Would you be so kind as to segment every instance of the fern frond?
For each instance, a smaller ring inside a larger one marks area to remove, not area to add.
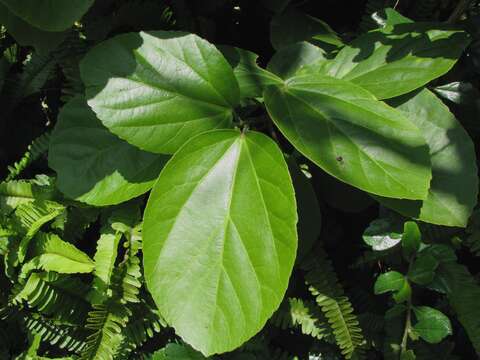
[[[320,340],[324,340],[329,342],[334,341],[330,327],[326,318],[319,310],[315,303],[311,301],[294,298],[288,298],[270,320],[275,325],[283,329],[300,326],[302,333]]]
[[[30,241],[41,228],[45,224],[60,215],[65,210],[65,206],[52,201],[42,200],[35,200],[34,202],[21,204],[16,208],[14,215],[14,221],[20,230],[23,237],[19,245],[18,252],[18,260],[21,264],[24,260]]]
[[[38,137],[28,146],[27,150],[19,161],[8,167],[9,173],[5,181],[10,181],[14,179],[20,175],[26,168],[36,160],[46,153],[48,150],[50,139],[50,133],[47,132]]]
[[[67,276],[63,276],[53,273],[32,273],[23,287],[17,292],[12,301],[15,304],[19,305],[24,302],[31,308],[36,309],[44,315],[51,316],[67,324],[71,324],[82,325],[90,307],[88,302],[83,297],[86,291],[86,287],[80,280]]]
[[[53,271],[64,274],[83,273],[88,273],[93,271],[94,267],[94,262],[90,259],[88,255],[78,249],[73,245],[64,241],[58,236],[54,234],[40,232],[35,236],[31,252],[34,257],[24,264],[19,275],[19,279],[24,279],[34,270],[38,270]]]
[[[88,315],[86,328],[94,331],[87,339],[87,345],[81,356],[81,360],[111,360],[119,347],[123,338],[121,334],[123,328],[125,327],[129,317],[131,315],[128,309],[124,306],[120,306],[113,302],[110,302],[104,305],[94,305],[94,310],[90,311]]]
[[[80,327],[57,324],[55,322],[35,313],[24,312],[23,319],[25,328],[33,333],[41,335],[43,341],[62,349],[77,353],[81,352],[86,347],[85,338],[86,338],[85,333]]]
[[[0,182],[0,213],[7,215],[17,208],[20,205],[32,202],[36,199],[41,200],[49,200],[53,198],[54,194],[53,186],[40,185],[34,180],[14,180],[6,182]]]
[[[332,331],[337,343],[346,359],[351,359],[353,355],[361,353],[361,346],[364,342],[362,331],[359,325],[359,321],[353,312],[353,308],[348,298],[344,294],[343,288],[341,287],[331,264],[323,250],[319,249],[318,253],[307,258],[302,266],[306,272],[305,279],[311,293],[330,324]]]

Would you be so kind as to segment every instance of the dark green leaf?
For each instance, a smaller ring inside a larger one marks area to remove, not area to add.
[[[302,67],[313,63],[317,64],[321,61],[327,61],[325,53],[322,49],[307,42],[298,42],[281,48],[274,54],[267,67],[268,70],[284,79],[287,79],[295,75]]]
[[[72,26],[75,21],[79,20],[95,1],[93,0],[71,0],[67,1],[61,0],[0,0],[14,14],[30,24],[45,31],[62,31]]]
[[[421,233],[417,224],[413,221],[409,221],[404,224],[404,228],[402,238],[402,246],[404,254],[408,257],[412,255],[417,252],[420,247],[421,243]]]
[[[145,193],[151,188],[168,158],[167,156],[144,152],[111,134],[96,117],[83,98],[76,97],[64,106],[59,116],[57,124],[51,137],[49,155],[49,164],[58,174],[57,187],[68,197],[94,205],[100,206],[120,203]]]
[[[287,138],[297,149],[327,172],[340,180],[366,191],[391,197],[414,199],[424,199],[427,194],[431,176],[430,160],[427,146],[419,130],[400,112],[378,101],[368,92],[350,82],[318,75],[296,76],[286,81],[285,85],[268,87],[263,95],[267,109],[276,124]]]
[[[100,44],[90,51],[81,63],[81,74],[86,87],[88,102],[99,118],[110,131],[132,144],[144,150],[159,153],[173,153],[187,140],[199,133],[212,129],[231,127],[233,108],[239,103],[239,88],[232,69],[220,52],[211,44],[195,35],[178,32],[159,32],[122,34]]]
[[[428,253],[424,254],[421,253],[415,260],[412,265],[407,275],[411,281],[420,285],[427,285],[433,281],[435,275],[435,271],[439,264],[439,261],[434,257]]]
[[[63,41],[66,36],[66,32],[50,32],[41,30],[31,25],[15,15],[4,5],[0,1],[0,23],[4,25],[11,36],[22,46],[33,46],[39,53],[45,53],[53,49]]]
[[[335,32],[331,29],[329,25],[318,19],[294,9],[289,9],[283,13],[278,15],[272,19],[270,29],[270,36],[272,45],[277,50],[281,48],[298,42],[307,41],[315,45],[323,46],[329,49],[334,49],[343,46],[342,42]]]
[[[413,308],[417,321],[413,328],[416,333],[424,340],[430,343],[438,343],[444,339],[447,336],[452,334],[452,327],[449,318],[439,311],[433,308],[425,306],[412,307]]]
[[[237,347],[258,332],[279,305],[285,293],[294,262],[297,245],[296,223],[297,219],[294,191],[283,155],[275,143],[263,134],[252,132],[242,134],[233,130],[208,132],[193,138],[175,154],[165,167],[153,189],[145,211],[143,230],[145,278],[149,289],[160,311],[167,321],[185,341],[206,355],[228,351]]]
[[[240,98],[253,98],[262,96],[264,88],[268,85],[277,84],[283,81],[270,72],[263,69],[257,64],[258,55],[250,51],[230,46],[217,46],[230,64],[234,71],[234,73],[240,88]]]

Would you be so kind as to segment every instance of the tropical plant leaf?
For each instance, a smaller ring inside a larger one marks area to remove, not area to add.
[[[359,37],[339,52],[335,59],[325,66],[320,66],[317,71],[332,76],[350,81],[368,90],[379,99],[386,99],[405,94],[422,86],[448,72],[456,62],[470,41],[467,34],[453,28],[438,26],[426,23],[408,23],[394,25],[388,33],[385,29],[370,32]],[[315,71],[314,66],[309,69]]]
[[[244,134],[231,130],[204,133],[189,141],[167,164],[154,187],[146,208],[143,225],[145,274],[147,285],[162,315],[183,339],[205,355],[227,351],[237,347],[258,332],[280,304],[285,292],[294,261],[297,244],[296,226],[297,216],[292,183],[282,154],[274,142],[262,134],[251,132]]]
[[[104,125],[112,132],[130,143],[144,150],[159,153],[173,153],[187,140],[193,136],[207,130],[231,127],[233,108],[239,103],[239,88],[232,69],[220,52],[211,44],[195,35],[178,32],[159,32],[122,34],[106,41],[97,46],[88,53],[81,63],[81,75],[86,87],[88,102]]]
[[[416,333],[423,339],[429,343],[437,344],[447,336],[452,334],[452,327],[449,318],[439,311],[433,308],[426,306],[414,306],[413,308],[417,321],[413,328]]]
[[[297,149],[327,172],[340,180],[366,191],[390,197],[413,199],[422,199],[426,197],[431,177],[431,169],[428,148],[419,130],[399,111],[379,102],[368,92],[349,82],[319,75],[295,76],[286,81],[285,85],[268,87],[264,95],[267,109],[276,124],[287,138]]]

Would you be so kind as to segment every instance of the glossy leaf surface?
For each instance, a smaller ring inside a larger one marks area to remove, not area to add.
[[[427,24],[400,24],[393,26],[391,32],[375,31],[363,35],[356,39],[347,47],[343,48],[327,68],[322,68],[318,70],[325,74],[350,81],[364,88],[372,93],[379,99],[386,99],[405,94],[424,85],[449,71],[456,62],[469,42],[469,37],[463,32],[446,28],[442,29],[436,29]]]
[[[131,33],[119,35],[100,44],[90,51],[81,63],[81,74],[86,87],[88,102],[104,125],[112,132],[130,143],[144,150],[159,153],[173,153],[191,137],[207,130],[230,127],[233,109],[239,102],[239,88],[232,69],[220,52],[211,44],[195,35],[178,32],[168,32],[158,31],[147,33]]]
[[[421,338],[430,343],[439,343],[444,338],[452,333],[452,327],[449,318],[441,312],[433,308],[426,306],[420,306],[416,307],[413,307],[414,312],[418,322],[415,325],[413,329]]]
[[[275,143],[264,135],[253,132],[242,134],[233,130],[207,132],[192,139],[175,154],[163,170],[152,192],[145,211],[143,230],[144,244],[143,250],[146,282],[162,315],[183,339],[206,356],[234,349],[258,332],[279,305],[284,295],[295,258],[297,243],[296,227],[297,219],[293,187],[283,155]]]
[[[419,130],[400,112],[376,100],[370,93],[347,81],[316,75],[295,77],[287,80],[284,86],[270,86],[265,92],[265,103],[270,114],[276,124],[287,138],[297,149],[327,172],[340,180],[364,190],[390,197],[413,199],[422,199],[426,197],[431,175],[431,169],[428,148]]]
[[[93,0],[71,0],[67,1],[61,0],[0,0],[6,6],[16,15],[32,25],[43,30],[50,31],[62,31],[72,26],[75,21],[79,20],[95,1]]]
[[[57,186],[68,197],[97,206],[117,204],[143,194],[151,188],[168,158],[167,156],[144,152],[111,134],[96,117],[83,98],[76,97],[64,106],[60,113],[58,121],[51,138],[49,154],[49,165],[58,173]]]
[[[403,215],[434,224],[465,227],[477,201],[478,187],[478,182],[475,149],[470,137],[443,103],[429,90],[424,89],[413,96],[411,95],[393,100],[392,104],[397,106],[422,132],[430,149],[432,165],[432,179],[427,198],[422,201],[410,201],[381,198],[376,197],[381,203],[397,211]]]

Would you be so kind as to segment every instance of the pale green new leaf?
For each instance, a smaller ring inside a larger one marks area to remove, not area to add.
[[[465,227],[477,201],[478,185],[476,158],[474,145],[470,137],[446,106],[429,90],[424,89],[414,94],[392,100],[392,104],[397,106],[421,131],[430,149],[432,168],[432,179],[427,198],[422,201],[415,201],[399,200],[375,197],[384,205],[397,211],[403,215],[431,223],[441,225]]]
[[[32,25],[43,30],[50,31],[62,31],[72,26],[75,21],[79,20],[95,1],[93,0],[71,0],[67,1],[61,0],[0,0],[6,7],[16,15]]]
[[[143,250],[146,283],[162,315],[184,340],[205,355],[225,352],[236,348],[258,332],[280,304],[286,289],[295,258],[297,243],[296,225],[297,217],[293,187],[282,152],[273,141],[261,133],[249,132],[245,134],[232,130],[210,132],[197,136],[180,149],[167,164],[154,187],[145,211],[143,230],[144,245]]]
[[[86,86],[86,93],[89,104],[106,127],[113,133],[132,144],[144,150],[159,153],[174,153],[186,141],[195,135],[208,130],[231,127],[233,108],[239,103],[239,87],[231,67],[219,51],[211,44],[195,35],[186,33],[158,31],[122,34],[99,44],[88,53],[81,63],[81,76]]]
[[[250,51],[230,46],[218,46],[219,49],[225,57],[232,67],[240,89],[240,98],[252,98],[261,97],[265,87],[269,85],[281,83],[283,81],[272,73],[260,67],[257,62],[258,55]]]
[[[295,147],[324,170],[338,179],[363,190],[390,197],[412,199],[422,199],[426,198],[431,176],[431,168],[428,148],[418,128],[399,111],[379,102],[367,91],[347,81],[319,75],[294,76],[281,86],[271,86],[266,89],[264,97],[267,110],[280,130]]]
[[[95,116],[83,98],[77,96],[64,106],[59,115],[57,124],[52,134],[49,152],[49,166],[58,173],[57,187],[68,197],[93,205],[99,206],[117,204],[138,196],[150,190],[168,158],[167,156],[150,153],[140,150],[115,136],[108,131]]]
[[[75,247],[74,245],[64,241],[57,234],[39,232],[34,238],[31,252],[34,257],[23,265],[19,278],[26,278],[32,270],[36,270],[53,271],[64,274],[83,273],[87,273],[92,272],[94,268],[94,264],[88,255]]]
[[[383,29],[364,34],[342,49],[326,69],[322,67],[318,70],[325,74],[350,81],[364,88],[372,93],[379,99],[386,99],[405,94],[422,86],[448,72],[456,62],[470,41],[466,33],[450,28],[436,28],[429,24],[411,23],[394,25],[390,33]]]

